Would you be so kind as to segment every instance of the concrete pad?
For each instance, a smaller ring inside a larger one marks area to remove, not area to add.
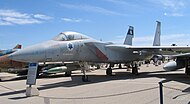
[[[18,75],[9,73],[3,72],[1,73],[0,74],[0,81],[4,81],[12,79],[18,77],[16,76]]]
[[[40,95],[32,97],[26,97],[25,93],[26,89],[26,79],[4,82],[0,82],[0,100],[2,104],[29,104],[63,104],[61,103],[72,104],[104,104],[159,104],[159,95],[158,82],[162,79],[164,79],[164,104],[186,104],[190,103],[190,77],[185,75],[183,69],[178,71],[170,72],[165,72],[162,68],[163,65],[156,67],[150,64],[148,68],[146,65],[141,65],[139,72],[140,74],[137,76],[131,74],[131,71],[126,71],[126,69],[119,69],[113,70],[115,76],[105,76],[105,69],[96,70],[88,73],[90,82],[81,82],[81,75],[80,71],[74,71],[72,77],[64,77],[64,75],[54,75],[49,77],[37,79],[37,83],[36,87],[39,89]]]

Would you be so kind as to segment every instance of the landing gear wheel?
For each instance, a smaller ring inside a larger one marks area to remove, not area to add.
[[[88,81],[88,76],[84,75],[82,77],[82,81],[84,82],[88,82],[89,80]]]
[[[159,60],[158,65],[161,65],[161,61],[160,62]]]
[[[42,73],[42,69],[43,67],[42,66],[38,66],[36,76],[36,78],[39,78],[40,76],[41,71]]]
[[[141,64],[143,63],[139,62],[139,66],[143,65]]]
[[[137,75],[138,75],[138,68],[136,63],[135,66],[132,67],[132,74]]]
[[[40,71],[41,70],[37,69],[36,78],[39,78],[40,76]]]
[[[68,77],[70,77],[72,72],[70,71],[66,72],[65,71],[65,76]]]
[[[187,66],[185,70],[186,75],[190,75],[190,68]]]
[[[111,68],[107,68],[106,72],[106,76],[107,75],[111,76],[112,74],[112,69]]]
[[[100,65],[97,65],[97,69],[100,69]]]
[[[119,65],[119,69],[122,69],[122,65],[120,63]]]

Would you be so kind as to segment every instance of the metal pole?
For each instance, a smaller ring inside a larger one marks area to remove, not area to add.
[[[160,96],[160,104],[163,104],[163,85],[161,80],[159,83]]]

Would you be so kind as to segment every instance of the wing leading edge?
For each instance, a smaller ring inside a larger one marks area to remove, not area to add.
[[[159,53],[166,52],[164,51],[169,51],[173,52],[180,53],[190,52],[190,47],[188,46],[136,46],[122,45],[106,45],[106,47],[117,51],[117,50],[119,51],[124,50],[122,51],[126,50],[130,50],[133,51],[133,50],[137,51],[146,50],[150,52],[155,52],[156,49],[157,53],[159,49]]]

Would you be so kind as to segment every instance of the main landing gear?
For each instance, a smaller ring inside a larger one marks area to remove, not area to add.
[[[88,82],[89,80],[88,81],[88,76],[86,74],[86,70],[84,69],[82,69],[82,74],[83,72],[82,79],[83,82]]]
[[[132,74],[137,75],[138,75],[138,62],[132,62],[131,67],[132,65]],[[106,75],[111,76],[112,76],[112,70],[113,64],[110,64],[109,68],[106,69]]]
[[[71,71],[67,71],[66,73],[65,71],[65,76],[68,77],[70,77],[72,73]]]
[[[89,80],[88,81],[88,76],[86,75],[86,71],[88,68],[88,64],[85,62],[83,62],[79,64],[81,68],[82,74],[83,72],[82,79],[83,82],[88,82]]]
[[[190,75],[190,59],[187,59],[186,63],[185,72],[186,75]]]
[[[137,75],[138,75],[138,67],[137,62],[133,62],[132,65],[132,74]]]
[[[111,76],[112,76],[112,67],[114,67],[114,64],[110,64],[109,66],[110,67],[106,69],[106,75]]]
[[[119,69],[122,69],[122,65],[120,63],[119,65]]]
[[[112,68],[110,67],[106,69],[106,75],[107,75],[111,76],[112,74]]]
[[[186,75],[190,75],[190,66],[186,66],[185,73]]]

